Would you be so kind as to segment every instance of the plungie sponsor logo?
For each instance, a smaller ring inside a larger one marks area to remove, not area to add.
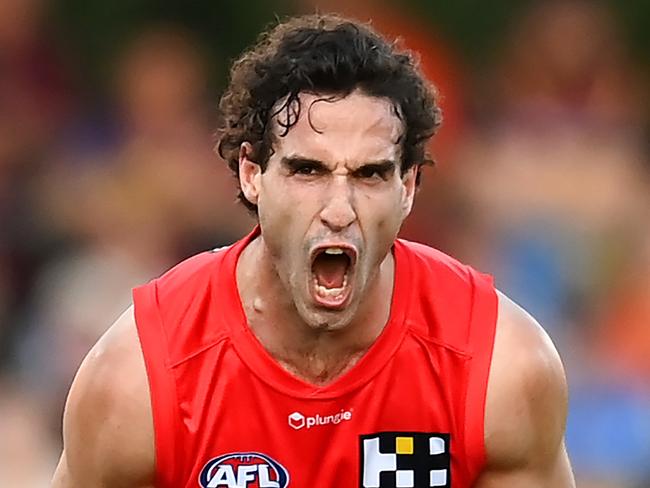
[[[292,413],[288,416],[288,423],[293,429],[298,430],[305,428],[309,429],[313,427],[321,426],[331,424],[336,425],[344,421],[348,421],[352,419],[352,409],[348,410],[343,409],[339,412],[331,415],[322,416],[319,414],[312,416],[305,416],[301,413],[296,411]]]

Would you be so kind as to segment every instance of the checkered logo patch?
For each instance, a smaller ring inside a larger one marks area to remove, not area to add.
[[[360,436],[360,488],[414,488],[437,487],[451,487],[450,468],[450,435],[438,433],[404,432],[381,432]]]

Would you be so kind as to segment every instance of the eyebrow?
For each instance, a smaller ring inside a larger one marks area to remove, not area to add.
[[[291,156],[287,157],[283,157],[281,161],[281,165],[293,171],[295,171],[304,165],[311,165],[314,169],[322,171],[329,171],[328,166],[322,161],[306,157],[298,156]],[[384,159],[365,163],[356,168],[352,172],[354,175],[364,171],[373,170],[381,174],[387,174],[397,166],[394,160]]]

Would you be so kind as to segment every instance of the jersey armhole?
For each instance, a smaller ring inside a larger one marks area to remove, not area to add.
[[[485,413],[487,390],[495,336],[498,311],[498,300],[492,277],[472,270],[471,274],[474,289],[472,311],[470,318],[468,343],[471,354],[471,365],[469,370],[466,388],[465,419],[464,431],[468,469],[473,479],[484,469],[486,462],[485,429]]]
[[[155,465],[156,487],[176,487],[176,476],[178,468],[175,455],[176,433],[176,424],[178,417],[178,406],[175,381],[170,365],[166,334],[159,311],[158,306],[156,281],[133,290],[133,301],[136,326],[142,350],[149,384],[151,405],[154,428],[155,450]]]

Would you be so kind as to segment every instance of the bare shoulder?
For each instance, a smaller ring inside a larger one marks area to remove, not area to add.
[[[141,488],[153,486],[154,456],[153,424],[146,371],[131,307],[117,320],[86,356],[74,380],[67,400],[63,425],[64,449],[53,483],[54,488],[91,487],[109,487]]]
[[[555,486],[559,488],[574,487],[574,482],[564,444],[564,435],[567,411],[568,391],[564,369],[558,353],[550,338],[533,317],[503,294],[499,293],[499,310],[494,348],[488,387],[485,420],[485,438],[487,454],[487,465],[478,487],[530,487]]]

